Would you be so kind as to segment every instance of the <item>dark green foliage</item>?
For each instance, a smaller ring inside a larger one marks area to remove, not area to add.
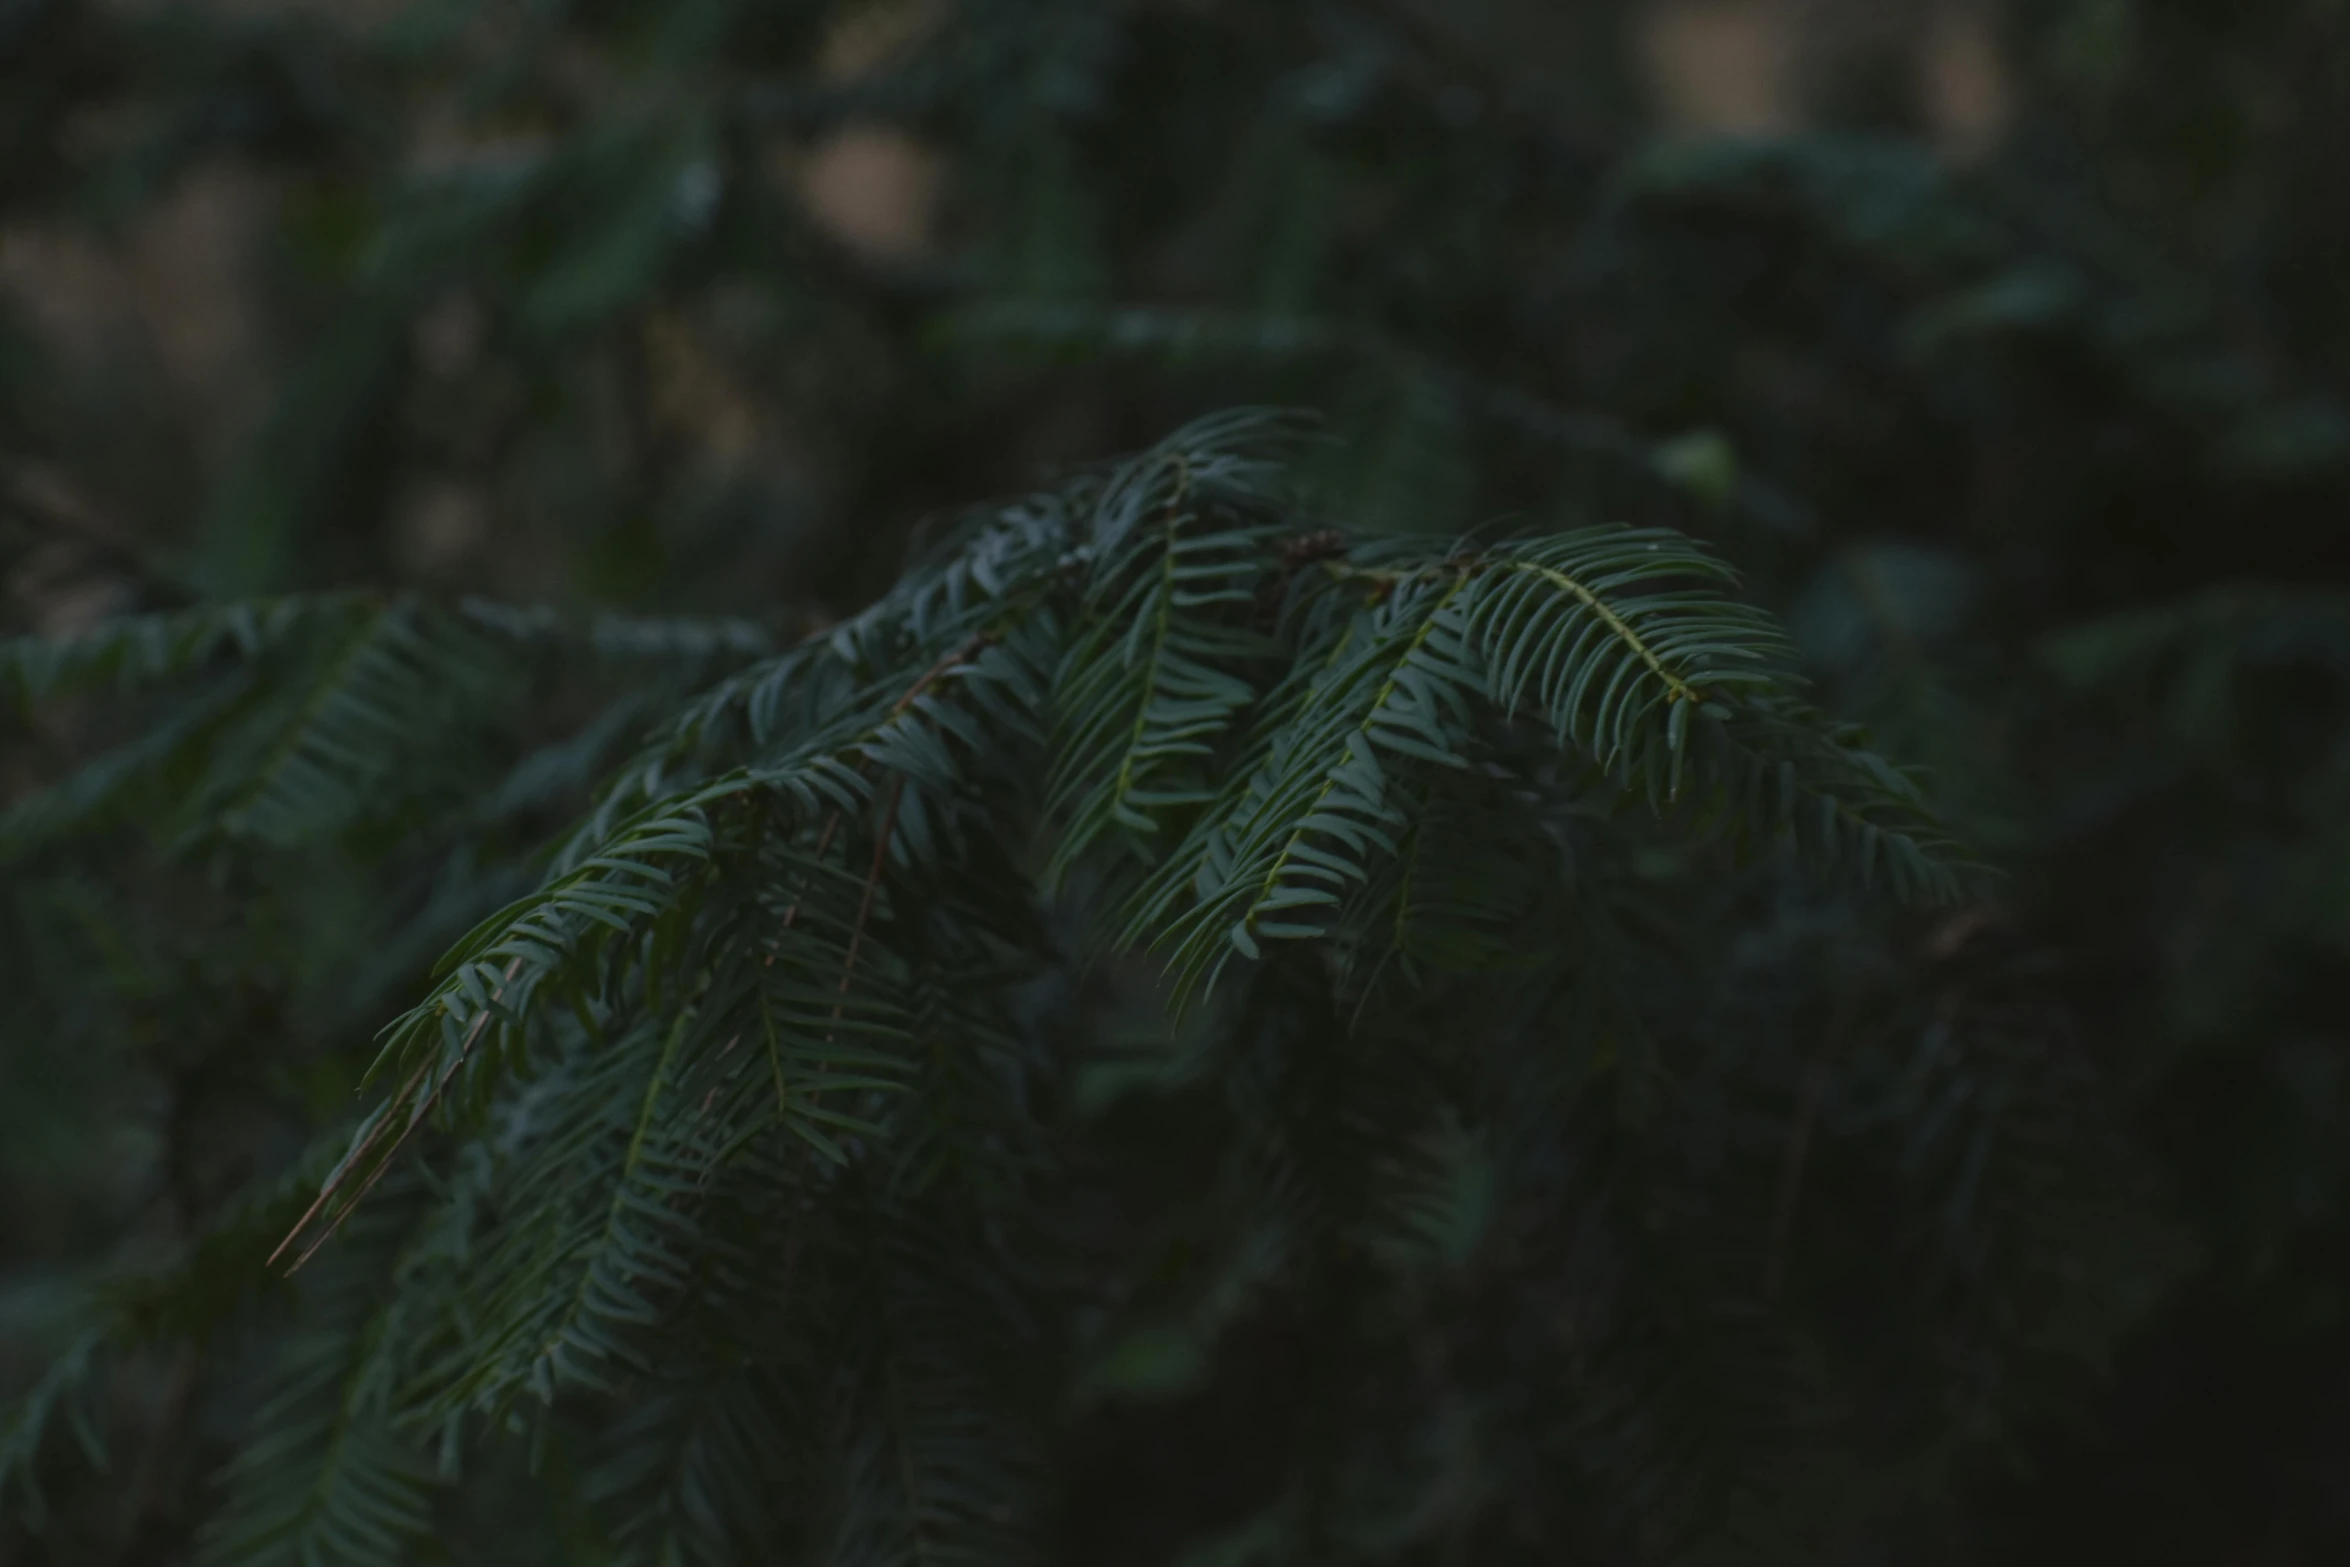
[[[1703,972],[1633,928],[1654,888],[1619,864],[1639,842],[1677,849],[1693,890],[1801,844],[1903,893],[1950,896],[1960,877],[1911,783],[1793,704],[1787,643],[1768,618],[1726,596],[1721,564],[1678,534],[1603,528],[1472,545],[1299,529],[1261,419],[1221,418],[1099,479],[988,514],[856,619],[723,679],[656,728],[534,890],[456,943],[427,994],[385,1033],[374,1071],[389,1086],[279,1253],[317,1268],[211,1535],[221,1560],[393,1560],[432,1529],[434,1488],[495,1432],[614,1431],[607,1492],[657,1494],[614,1526],[702,1560],[788,1527],[851,1559],[1014,1559],[1034,1553],[1050,1386],[1020,1387],[1085,1352],[1054,1274],[1105,1263],[1014,1237],[1067,1196],[1062,1101],[1089,1058],[1082,1011],[1022,1007],[1041,976],[1086,957],[1050,942],[1040,868],[1118,921],[1092,941],[1158,955],[1201,1037],[1153,1053],[1232,1094],[1230,1213],[1200,1238],[1259,1251],[1256,1282],[1339,1344],[1383,1354],[1369,1300],[1437,1288],[1501,1242],[1542,1251],[1615,1206],[1572,1125],[1618,1140],[1657,1212],[1630,1219],[1623,1289],[1666,1293],[1594,1325],[1632,1426],[1576,1436],[1583,1396],[1462,1407],[1459,1440],[1562,1453],[1606,1495],[1618,1465],[1669,1491],[1618,1525],[1640,1539],[1666,1509],[1707,1537],[1767,1539],[1803,1516],[1739,1499],[1804,1440],[1818,1356],[1733,1301],[1777,1282],[1765,1225],[1731,1220],[1719,1172],[1683,1167],[1708,1131],[1629,1104],[1672,1079],[1684,1104],[1723,1069],[1683,1053],[1707,1019],[1662,1004],[1641,973]],[[299,660],[292,715],[265,708],[269,744],[219,747],[161,774],[232,837],[311,842],[411,794],[380,786],[499,683],[427,664],[525,668],[532,642],[385,634],[390,609],[317,606],[330,656]],[[2076,1223],[2107,1231],[2127,1204],[2057,1155],[2086,1108],[2026,1073],[1995,1091],[2038,1114],[1917,1148],[1914,1203],[1945,1237],[1922,1310],[1980,1334],[1996,1365],[2047,1325],[1999,1296],[2060,1265],[2046,1240],[2004,1232],[2012,1204],[2085,1203]],[[1486,1499],[1399,1429],[1345,1422],[1306,1450],[1276,1531],[1303,1552],[1479,1537]],[[211,626],[128,624],[51,653],[45,670],[203,673],[222,656],[261,667],[300,637],[299,616],[237,608]],[[817,1468],[787,1522],[767,1521],[760,1491],[792,1451]],[[1915,1121],[1953,1091],[1920,1055],[1886,1114]],[[504,825],[457,793],[451,853],[481,857]],[[1726,1384],[1679,1362],[1721,1334],[1737,1367]],[[2014,1396],[1954,1383],[1946,1393],[2001,1421]],[[1333,1419],[1367,1387],[1303,1389]],[[203,1313],[184,1329],[209,1343],[241,1317]],[[1820,1483],[1850,1483],[1825,1432]],[[1990,1137],[2025,1139],[1988,1165]]]
[[[1871,88],[1799,137],[1654,137],[1625,62],[1655,6],[1404,0],[123,7],[0,3],[0,247],[0,395],[0,1563],[2029,1562],[2331,1559],[2345,1544],[2350,1078],[2337,972],[2350,934],[2350,631],[2335,535],[2350,495],[2340,251],[2341,8],[2018,1],[2002,17],[2017,118],[1991,157],[1935,151]],[[204,273],[169,214],[224,182],[247,201],[243,357],[211,395],[57,326],[59,236]],[[898,231],[839,206],[895,169],[915,194]]]
[[[1028,865],[1129,902],[1123,948],[1168,953],[1168,975],[1242,1055],[1220,1071],[1270,1097],[1235,1104],[1253,1164],[1236,1190],[1312,1299],[1377,1258],[1377,1277],[1458,1269],[1477,1249],[1496,1158],[1436,1082],[1476,1099],[1486,1037],[1565,1028],[1556,972],[1505,980],[1513,954],[1567,950],[1606,884],[1459,872],[1581,838],[1603,859],[1627,810],[1722,868],[1790,835],[1915,891],[1958,887],[1912,785],[1787,705],[1786,645],[1768,619],[1723,596],[1724,566],[1676,535],[1606,528],[1472,547],[1297,530],[1255,420],[1224,417],[1096,481],[995,512],[849,624],[732,675],[664,722],[535,889],[455,944],[431,990],[385,1036],[375,1069],[391,1086],[282,1248],[309,1283],[212,1535],[220,1560],[395,1560],[433,1525],[428,1433],[441,1433],[445,1464],[514,1420],[598,1424],[584,1393],[630,1411],[720,1367],[802,1414],[845,1400],[806,1503],[857,1560],[1020,1556],[1038,1392],[1001,1406],[1014,1346],[987,1347],[990,1293],[1073,1352],[998,1234],[1054,1188],[1048,1104],[1077,1060],[1045,1049],[1017,999],[1057,962]],[[220,708],[267,739],[208,747],[185,739],[100,770],[113,793],[159,783],[231,838],[296,847],[417,798],[393,785],[524,680],[530,639],[489,640],[516,618],[304,603],[130,624],[18,657],[50,689],[71,674],[201,675],[240,659],[240,696],[287,652],[292,701]],[[707,1421],[648,1519],[699,1559],[765,1533],[723,1493],[784,1458],[713,1411],[626,1419]],[[1449,1009],[1460,1043],[1433,1061],[1365,1014]],[[486,854],[503,824],[455,793],[454,853]],[[1331,1529],[1323,1481],[1304,1474],[1299,1527]],[[833,1289],[770,1277],[773,1245]],[[236,1316],[199,1313],[189,1332],[226,1333]],[[1595,1081],[1632,1081],[1656,1066],[1618,1062]],[[831,1311],[791,1311],[805,1289]]]

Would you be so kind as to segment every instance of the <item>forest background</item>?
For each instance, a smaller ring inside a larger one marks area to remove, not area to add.
[[[1814,1253],[1856,1320],[1903,1324],[1938,1251],[1867,1251],[1872,1183],[1861,1016],[1909,1033],[1922,1098],[1883,1167],[1928,1184],[1960,1276],[2039,1246],[1995,1368],[1944,1377],[1900,1431],[1933,1470],[1812,1515],[1807,1560],[2315,1564],[2350,1552],[2350,711],[2350,402],[2350,7],[2333,0],[917,0],[852,4],[678,0],[0,0],[0,635],[0,1266],[0,1397],[41,1390],[98,1290],[164,1266],[349,1108],[370,1037],[413,999],[476,905],[385,918],[375,841],[317,838],[229,876],[164,812],[59,829],[49,788],[128,732],[101,700],[50,700],[35,653],[131,615],[342,588],[490,599],[709,628],[761,651],[842,622],[879,596],[955,507],[1062,483],[1218,408],[1313,409],[1329,434],[1300,461],[1312,512],[1368,536],[1621,520],[1704,539],[1789,626],[1816,701],[1924,775],[1950,826],[1996,873],[1943,910],[1683,908],[1723,960],[1803,971],[1757,1011],[1737,1134],[1755,1205],[1731,1268],[1773,1312]],[[1238,1307],[1167,1362],[1116,1361],[1074,1420],[1057,1537],[1088,1561],[1160,1561],[1245,1524],[1266,1497],[1227,1442],[1296,1345]],[[0,1450],[0,1563],[192,1560],[250,1407],[226,1352],[155,1351],[96,1397],[106,1480],[19,1418]],[[543,1560],[607,1560],[565,1523]],[[620,708],[591,768],[652,717]],[[1980,1056],[1933,1053],[1987,1017]]]

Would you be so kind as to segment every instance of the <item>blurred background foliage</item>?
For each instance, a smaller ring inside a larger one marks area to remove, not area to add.
[[[2350,711],[2349,509],[2350,4],[2302,0],[0,0],[0,631],[55,636],[122,612],[301,590],[392,587],[621,611],[732,614],[779,638],[848,613],[883,588],[941,507],[1023,488],[1232,402],[1315,407],[1339,433],[1313,477],[1326,506],[1363,528],[1465,529],[1498,515],[1672,523],[1714,541],[1795,627],[1827,704],[1933,772],[1956,820],[2005,870],[1998,894],[1921,936],[1929,960],[2033,974],[2025,1039],[2063,1031],[2150,1175],[2138,1200],[2163,1239],[2104,1284],[2133,1293],[2121,1330],[2047,1328],[2045,1413],[1972,1448],[1932,1543],[1953,1560],[2316,1563],[2350,1552]],[[510,864],[421,872],[393,842],[239,862],[146,854],[187,824],[140,822],[146,845],[57,856],[21,809],[0,837],[0,1388],[18,1390],[71,1338],[78,1281],[177,1240],[345,1105],[367,1043],[444,941],[515,885]],[[1247,1335],[1211,1376],[1183,1344],[1106,1362],[1104,1387],[1181,1394],[1160,1427],[1101,1415],[1074,1504],[1093,1561],[1164,1560],[1227,1477],[1209,1434],[1247,1407]],[[144,1443],[117,1453],[109,1528],[63,1556],[0,1537],[0,1561],[180,1561],[221,1442],[166,1356],[117,1394]],[[1846,1005],[1935,1006],[1825,941],[1810,1044],[1772,1089],[1793,1128],[1776,1224],[1802,1240],[1806,1139],[1866,1110],[1862,1089],[1824,1093]],[[122,732],[119,714],[13,691],[0,718],[0,800],[18,799]],[[1895,1530],[1835,1560],[1930,1560]],[[1784,919],[1722,956],[1759,965]],[[543,671],[552,709],[591,671]]]

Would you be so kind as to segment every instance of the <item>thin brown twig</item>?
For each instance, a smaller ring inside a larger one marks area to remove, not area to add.
[[[360,1144],[342,1163],[341,1170],[346,1172],[357,1164],[392,1127],[395,1108],[405,1103],[421,1084],[430,1068],[420,1065],[389,1104],[383,1116]],[[301,1233],[340,1187],[340,1180],[330,1176],[313,1201],[266,1260],[265,1266],[273,1266],[285,1250]]]
[[[893,719],[902,715],[930,686],[993,639],[987,632],[975,634],[959,647],[944,656],[912,684],[893,706],[890,715]],[[828,817],[815,849],[814,858],[821,863],[842,823],[842,813],[836,809]],[[804,891],[787,910],[780,927],[786,931],[792,929],[805,896]],[[867,758],[859,757],[856,770],[861,776],[867,764]],[[776,955],[772,950],[765,960],[765,966],[772,967]]]
[[[905,779],[901,776],[894,781],[877,832],[872,863],[866,877],[838,990],[832,1021],[839,1021],[877,891],[896,817],[905,787]],[[902,715],[934,682],[993,638],[981,631],[931,667],[893,706],[892,717]]]
[[[471,1049],[492,1016],[487,1008],[473,1020],[457,1054],[424,1102],[409,1115],[397,1138],[376,1162],[359,1189],[288,1268],[288,1275],[299,1270],[337,1231],[386,1173],[419,1124],[430,1114],[458,1070],[469,1060]],[[866,881],[832,1015],[835,1024],[840,1019],[871,911],[904,783],[902,778],[895,783],[880,826],[873,867]],[[905,713],[935,682],[993,639],[988,632],[979,632],[935,663],[892,705],[892,719]],[[420,1068],[392,1101],[393,1108],[344,1166],[346,1175],[372,1150],[414,1091],[425,1070]],[[269,1257],[271,1266],[341,1189],[342,1181],[330,1181]],[[834,811],[821,834],[815,855],[821,860],[840,824],[841,812]],[[787,931],[794,924],[802,899],[795,899],[782,924]],[[509,964],[504,980],[510,984],[520,971],[519,956]]]
[[[877,833],[872,863],[863,887],[861,898],[836,996],[832,1017],[834,1024],[840,1020],[867,924],[876,896],[904,786],[902,777],[894,784]]]
[[[820,835],[813,858],[820,863],[827,852],[841,822],[842,813],[836,809],[830,815]],[[787,932],[792,929],[805,896],[804,888],[801,895],[796,897],[783,918],[781,930]],[[771,968],[778,954],[772,945],[763,965]]]
[[[905,780],[901,777],[895,781],[879,827],[873,861],[865,881],[830,1021],[837,1025],[845,1009],[845,1002],[877,891]],[[902,716],[932,685],[994,639],[989,633],[979,632],[932,664],[893,705],[889,714],[893,720]],[[837,809],[829,815],[816,846],[814,858],[821,864],[843,822],[843,813]],[[786,911],[780,930],[791,931],[806,897],[805,888]],[[861,777],[870,759],[860,755],[855,768]],[[763,966],[772,967],[779,953],[772,946]],[[829,1066],[820,1062],[816,1070],[819,1079],[828,1074]],[[784,1089],[779,1075],[777,1083],[779,1106],[784,1102]]]
[[[940,678],[994,640],[993,633],[982,631],[974,634],[958,647],[942,657],[914,683],[892,708],[891,717],[900,716]]]
[[[379,1159],[357,1192],[333,1216],[322,1233],[286,1269],[289,1276],[307,1262],[334,1235],[389,1170],[413,1132],[431,1112],[458,1071],[469,1061],[472,1047],[483,1032],[493,1012],[487,1006],[473,1019],[455,1057],[422,1104],[410,1114],[398,1137]],[[522,959],[518,956],[508,963],[503,983],[491,998],[493,1006],[518,975]],[[307,1214],[272,1253],[271,1262],[297,1237],[308,1218]],[[330,1182],[312,1208],[312,1213],[339,1188],[340,1182]],[[393,1104],[399,1105],[412,1090],[413,1078]],[[389,1126],[392,1117],[387,1115],[384,1125]]]

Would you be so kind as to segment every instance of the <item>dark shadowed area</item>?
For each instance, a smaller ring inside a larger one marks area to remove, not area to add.
[[[2342,0],[0,0],[0,1567],[1497,1564],[2304,1567],[2350,1561],[2350,17]]]

